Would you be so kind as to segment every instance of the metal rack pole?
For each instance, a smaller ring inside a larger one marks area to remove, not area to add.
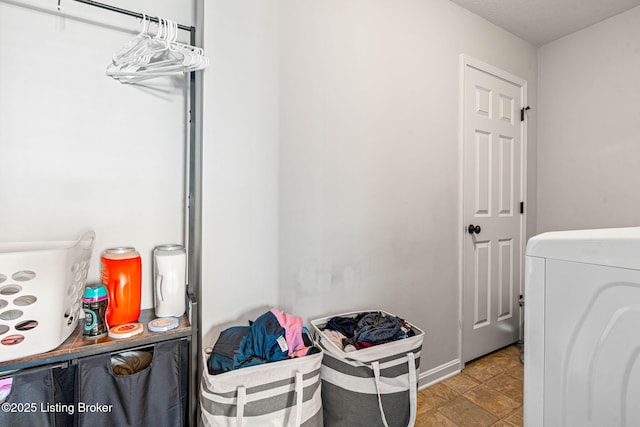
[[[202,140],[200,124],[201,120],[202,102],[201,93],[197,91],[198,83],[202,81],[201,73],[191,72],[189,76],[189,125],[190,140],[189,144],[188,187],[188,216],[187,220],[188,228],[188,257],[189,261],[188,274],[188,292],[191,310],[190,316],[192,332],[190,362],[190,370],[191,380],[189,396],[189,425],[196,425],[198,410],[199,381],[201,372],[200,366],[201,330],[201,308],[199,304],[201,296],[201,278],[202,206]],[[195,27],[192,27],[190,43],[195,46],[197,42]]]
[[[123,14],[142,19],[144,14],[135,12],[125,9],[120,8],[106,4],[90,0],[74,0],[74,1],[82,3],[107,10]],[[194,27],[181,24],[177,24],[179,29],[191,32]],[[159,23],[159,17],[152,17],[144,15],[150,20],[155,23]]]

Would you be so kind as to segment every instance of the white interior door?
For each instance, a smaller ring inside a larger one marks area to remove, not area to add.
[[[524,216],[521,212],[521,203],[524,199],[524,135],[521,115],[526,89],[526,82],[501,70],[465,57],[463,61],[464,73],[463,146],[463,224],[464,228],[462,258],[463,279],[462,300],[462,359],[466,362],[517,341],[519,334],[519,298],[520,294]]]

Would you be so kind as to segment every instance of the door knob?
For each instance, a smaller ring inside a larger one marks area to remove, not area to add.
[[[468,230],[469,234],[478,234],[481,232],[481,228],[479,225],[475,225],[475,226],[472,224],[468,226]]]

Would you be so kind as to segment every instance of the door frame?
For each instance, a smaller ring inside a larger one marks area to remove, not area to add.
[[[458,134],[458,177],[459,181],[458,200],[458,288],[459,295],[458,320],[458,359],[460,363],[460,371],[464,367],[463,354],[463,338],[464,316],[463,308],[464,294],[464,245],[465,233],[464,210],[464,139],[465,109],[465,78],[467,65],[488,73],[519,86],[521,91],[521,108],[527,107],[527,81],[503,70],[465,54],[459,54],[459,95]],[[521,215],[520,230],[520,268],[519,289],[520,295],[524,295],[524,257],[526,245],[527,195],[527,156],[528,152],[527,135],[527,120],[525,114],[525,120],[521,122],[520,134],[522,143],[521,156],[521,193],[525,208]],[[519,338],[523,339],[523,310],[520,306],[518,311],[519,321]]]

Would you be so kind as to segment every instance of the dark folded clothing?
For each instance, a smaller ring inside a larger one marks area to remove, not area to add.
[[[356,330],[361,319],[370,314],[373,314],[370,312],[364,312],[358,314],[354,317],[346,317],[336,316],[330,319],[325,326],[325,329],[336,331],[342,333],[345,337],[349,338],[353,338]]]
[[[331,330],[339,332],[346,337],[349,338],[353,337],[355,329],[357,324],[353,318],[341,317],[333,317],[326,323],[325,329]]]
[[[369,314],[363,317],[358,323],[354,337],[355,343],[359,342],[380,343],[392,341],[406,336],[406,332],[402,328],[404,321],[395,316],[388,316],[380,312]]]
[[[232,370],[234,366],[234,359],[236,352],[240,347],[241,342],[249,334],[250,326],[235,326],[222,331],[212,350],[211,356],[208,361],[208,372],[213,375]]]
[[[251,323],[249,332],[243,339],[238,350],[235,355],[234,360],[234,369],[250,366],[262,363],[284,360],[288,358],[288,351],[286,345],[285,335],[286,331],[280,324],[278,320],[272,312],[268,311]]]
[[[357,350],[393,341],[404,338],[415,336],[415,331],[413,331],[411,325],[403,319],[393,315],[379,311],[375,312],[365,312],[359,313],[353,317],[333,316],[325,325],[324,330],[330,331],[334,331],[344,336],[341,343],[343,350],[348,351],[347,346],[353,346]]]
[[[273,311],[268,311],[253,321],[249,321],[250,326],[236,326],[228,328],[222,331],[212,350],[211,354],[207,362],[207,367],[210,374],[214,375],[244,367],[284,360],[293,357],[317,353],[321,351],[316,347],[306,328],[302,327],[300,343],[306,347],[303,351],[299,350],[295,353],[290,353],[287,343],[286,330],[280,323]]]

